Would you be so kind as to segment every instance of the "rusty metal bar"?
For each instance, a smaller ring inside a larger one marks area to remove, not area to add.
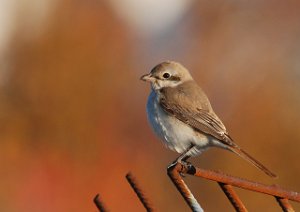
[[[174,184],[183,197],[190,208],[194,211],[203,211],[203,210],[179,174],[188,174],[210,180],[218,182],[224,192],[228,198],[235,209],[242,212],[247,211],[247,210],[235,192],[232,187],[233,186],[241,188],[248,190],[266,194],[274,196],[280,205],[284,212],[294,212],[294,210],[288,201],[289,200],[300,202],[300,193],[284,189],[276,185],[271,185],[271,186],[256,182],[236,177],[231,176],[217,171],[206,170],[199,168],[195,167],[191,164],[187,165],[179,163],[175,163],[168,167],[168,174]]]
[[[129,183],[138,197],[139,199],[140,200],[147,211],[150,212],[154,211],[154,210],[150,203],[147,199],[144,194],[140,188],[137,184],[136,180],[135,179],[132,175],[133,174],[129,173],[126,176],[126,178]]]
[[[100,212],[106,212],[109,211],[105,208],[103,203],[100,199],[100,198],[98,193],[93,200],[95,204],[99,211]]]
[[[280,206],[284,212],[293,212],[295,211],[289,202],[288,199],[285,198],[275,197]]]
[[[182,171],[181,169],[182,167],[178,165],[177,166],[178,162],[177,164],[169,166],[167,170],[168,175],[188,205],[192,210],[193,211],[199,212],[203,212],[203,210],[200,205],[195,198],[181,177],[179,173],[183,172]]]
[[[241,212],[247,212],[247,210],[243,203],[238,196],[234,190],[231,185],[226,184],[222,183],[218,182],[220,183],[218,183],[221,188],[231,203],[235,209],[236,211]]]
[[[205,170],[206,169],[197,168],[191,165],[187,166],[182,165],[184,164],[177,163],[176,165],[178,170],[181,170],[181,173],[185,173],[196,176],[215,181],[241,188],[266,194],[274,196],[288,199],[293,201],[300,202],[300,193],[284,189],[276,185],[271,185],[271,186],[256,182],[236,177],[231,176],[217,171]]]

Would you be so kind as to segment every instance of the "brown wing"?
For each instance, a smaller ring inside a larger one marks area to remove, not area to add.
[[[200,132],[205,133],[214,137],[227,146],[229,150],[237,154],[255,166],[263,171],[268,175],[272,177],[276,177],[277,176],[262,164],[236,145],[228,134],[225,127],[221,121],[216,115],[213,111],[207,98],[201,89],[195,90],[201,94],[199,95],[192,92],[184,92],[180,88],[175,93],[173,89],[163,90],[160,100],[160,106],[168,113],[174,116],[181,121],[187,124],[196,130]],[[199,99],[200,96],[203,97]]]
[[[205,133],[214,137],[219,140],[226,145],[232,146],[236,146],[226,131],[226,129],[222,122],[218,119],[216,115],[206,110],[201,109],[200,107],[195,110],[181,106],[172,102],[166,101],[166,98],[161,98],[160,103],[161,106],[167,113],[171,114],[181,121],[187,124],[196,130],[200,132]]]

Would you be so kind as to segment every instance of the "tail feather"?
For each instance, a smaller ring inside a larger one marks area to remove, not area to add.
[[[275,178],[278,176],[272,172],[258,161],[243,150],[241,148],[237,147],[230,147],[230,150],[238,155],[252,164],[257,168],[264,172],[269,176]]]

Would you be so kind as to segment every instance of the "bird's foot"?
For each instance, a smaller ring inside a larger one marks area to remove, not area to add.
[[[177,159],[172,163],[168,166],[168,170],[169,169],[179,163],[180,164],[182,165],[182,169],[181,172],[179,172],[182,177],[183,177],[187,176],[183,173],[183,170],[184,168],[188,170],[189,170],[193,167],[194,167],[191,162],[189,162],[179,157],[178,159]]]
[[[181,160],[176,162],[179,163],[188,168],[190,166],[192,166],[192,163],[187,161]]]
[[[192,163],[187,161],[181,160],[176,163],[180,163],[185,169],[189,170],[191,166],[192,167],[193,167]],[[186,174],[182,172],[180,172],[180,174],[182,177],[186,177]]]

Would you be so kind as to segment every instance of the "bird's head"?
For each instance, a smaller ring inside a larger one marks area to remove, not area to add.
[[[146,74],[140,77],[141,80],[150,82],[152,87],[154,90],[158,90],[162,88],[170,87],[174,87],[187,81],[192,80],[192,78],[188,70],[179,63],[172,61],[167,61],[159,64],[154,67],[149,74]]]

